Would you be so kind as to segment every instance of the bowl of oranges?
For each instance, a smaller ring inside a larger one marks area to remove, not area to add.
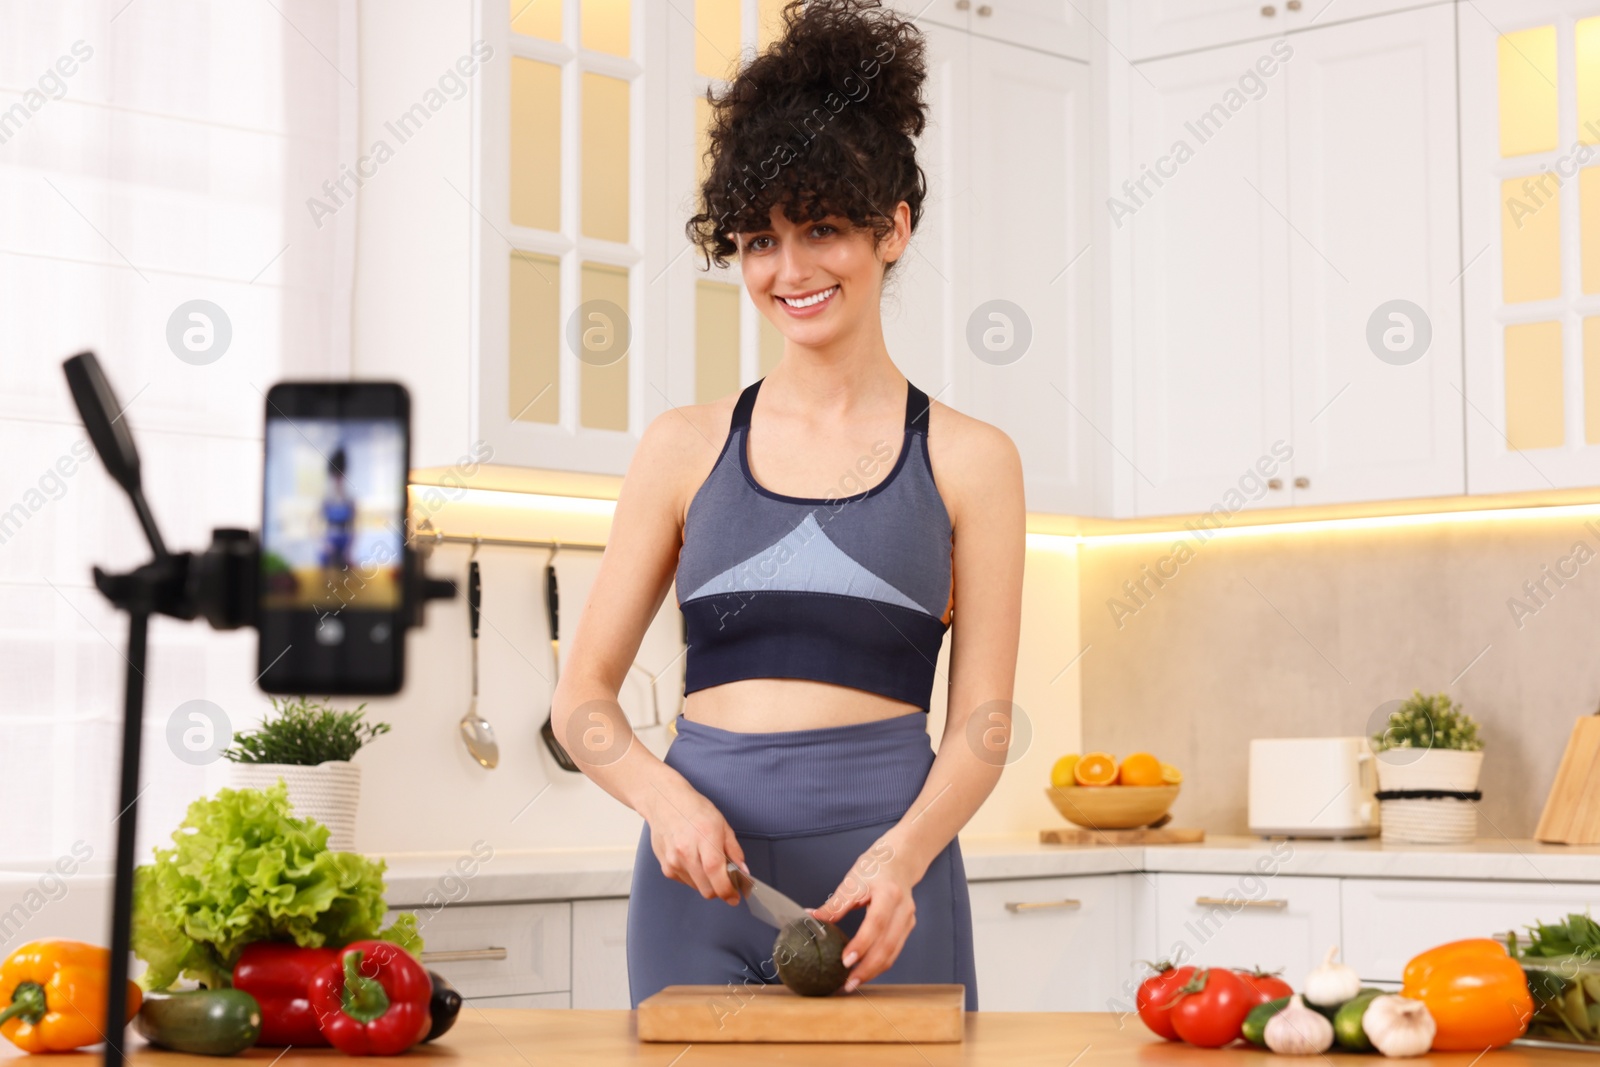
[[[1067,821],[1090,830],[1137,829],[1162,820],[1179,792],[1183,776],[1177,768],[1147,752],[1134,752],[1120,761],[1106,751],[1064,755],[1053,765],[1047,794],[1055,807]]]

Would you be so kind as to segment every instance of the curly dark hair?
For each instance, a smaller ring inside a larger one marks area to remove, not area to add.
[[[687,220],[686,234],[710,262],[724,268],[739,249],[729,234],[768,229],[775,204],[792,223],[816,222],[829,215],[847,217],[853,226],[870,229],[876,244],[893,232],[893,213],[901,199],[908,203],[912,231],[918,225],[927,191],[926,176],[916,161],[913,139],[925,129],[925,41],[919,29],[877,0],[790,0],[783,9],[781,36],[736,73],[720,97],[708,87],[706,97],[712,106],[706,176],[699,190],[699,212]]]

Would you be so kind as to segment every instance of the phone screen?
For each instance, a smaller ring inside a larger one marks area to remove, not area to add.
[[[259,683],[265,692],[319,694],[396,693],[403,679],[404,556],[409,445],[409,405],[403,388],[391,383],[281,383],[269,392],[265,434],[264,492],[259,584]]]

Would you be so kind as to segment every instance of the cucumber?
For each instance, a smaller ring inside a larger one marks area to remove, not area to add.
[[[1328,1018],[1330,1022],[1334,1021],[1339,1010],[1346,1004],[1367,994],[1374,994],[1387,991],[1374,987],[1363,986],[1358,988],[1357,994],[1348,1000],[1330,1005],[1319,1005],[1306,1001],[1307,1006]]]
[[[1266,1047],[1264,1033],[1268,1021],[1288,1004],[1290,997],[1284,996],[1258,1005],[1249,1012],[1241,1027],[1241,1036],[1253,1045],[1262,1048]]]
[[[168,993],[156,992],[146,994],[134,1021],[135,1030],[152,1044],[179,1052],[210,1055],[233,1055],[255,1044],[261,1030],[261,1008],[252,994],[236,989],[201,989]]]
[[[1382,993],[1376,990],[1366,990],[1339,1007],[1333,1020],[1335,1039],[1339,1047],[1359,1051],[1370,1051],[1375,1047],[1364,1031],[1363,1018],[1366,1010],[1373,999]]]

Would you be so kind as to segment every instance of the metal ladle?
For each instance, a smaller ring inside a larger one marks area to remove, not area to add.
[[[471,641],[471,663],[472,693],[470,705],[457,725],[470,755],[485,769],[494,769],[498,762],[498,746],[491,724],[479,715],[477,709],[479,685],[478,656],[481,604],[481,573],[475,557],[482,538],[475,538],[469,559],[468,594]]]

